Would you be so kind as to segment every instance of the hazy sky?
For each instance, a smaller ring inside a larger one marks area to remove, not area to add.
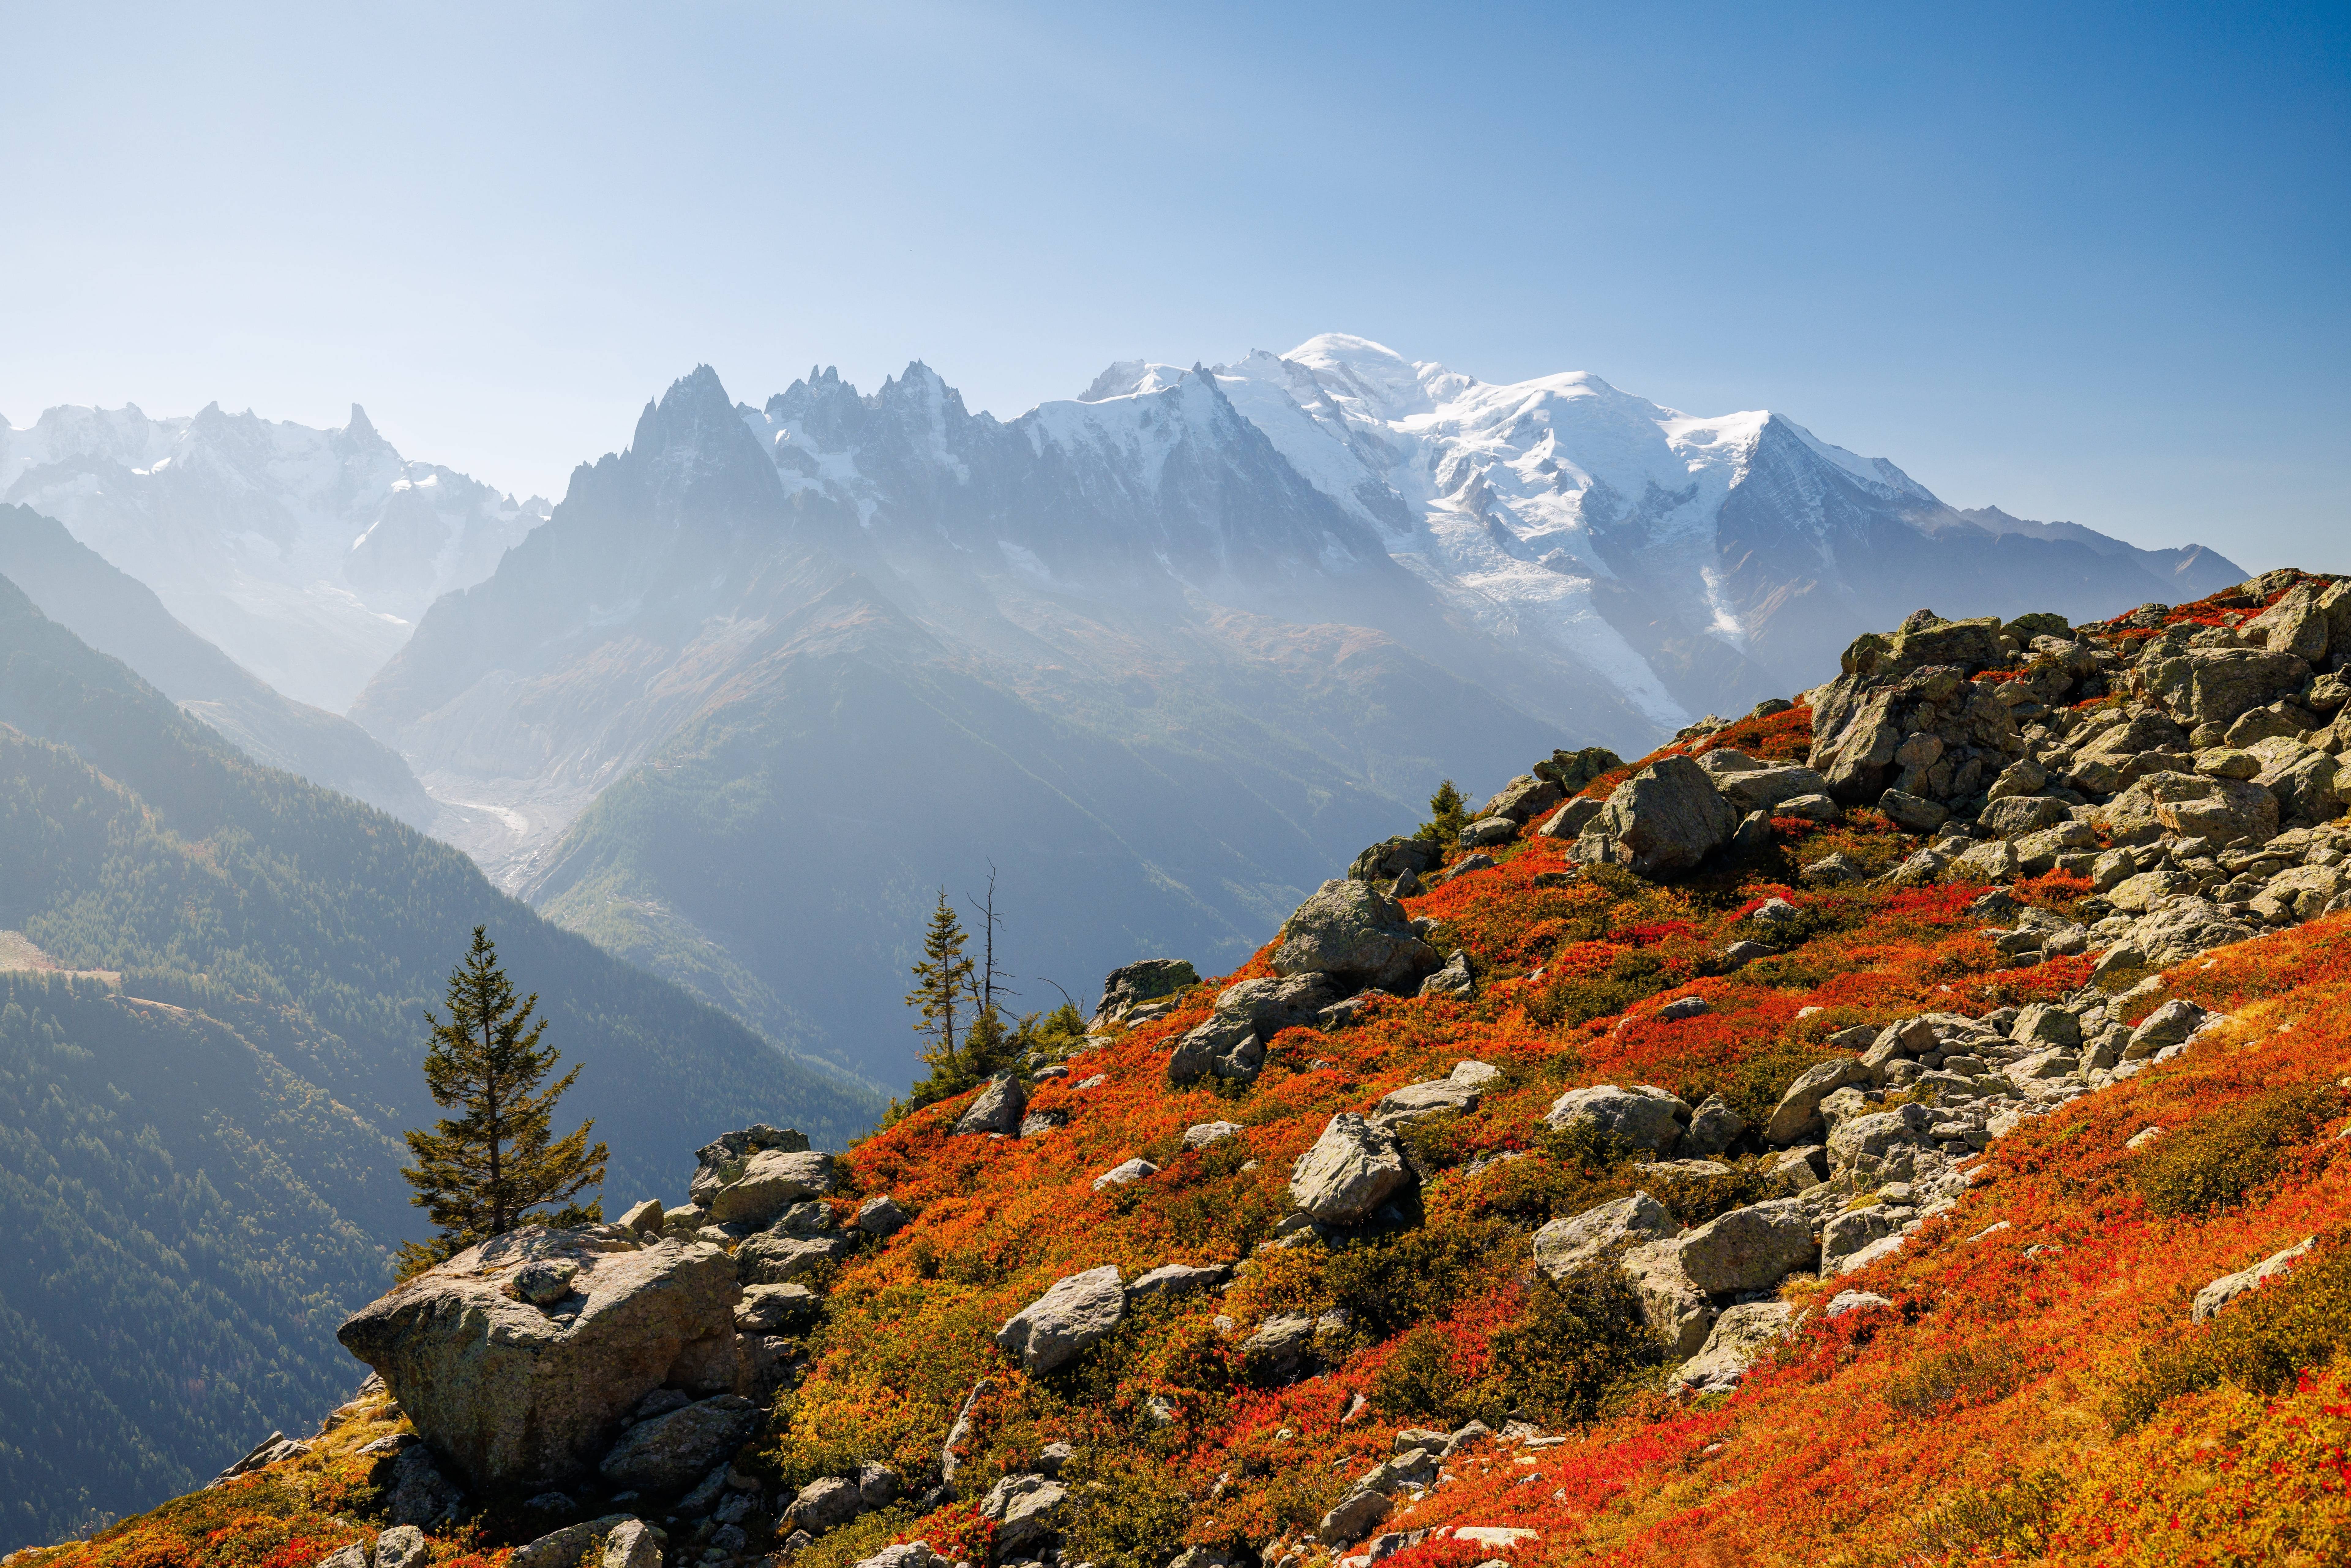
[[[570,465],[623,443],[642,401],[700,361],[755,403],[820,361],[869,388],[917,356],[999,415],[1076,392],[1113,357],[1218,361],[1336,329],[1493,381],[1576,368],[1691,413],[1770,406],[1865,455],[1888,456],[1951,502],[2087,523],[2154,546],[2203,539],[2249,565],[2351,566],[2351,9],[2283,6],[1570,6],[522,5],[126,7],[0,3],[11,66],[0,105],[0,413],[18,424],[61,401],[187,413],[206,402],[331,425],[355,399],[406,453],[559,497]]]

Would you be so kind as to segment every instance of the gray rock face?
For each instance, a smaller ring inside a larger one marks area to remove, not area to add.
[[[421,1529],[412,1525],[396,1525],[383,1531],[376,1540],[372,1568],[423,1568],[429,1558],[429,1545]]]
[[[1597,1085],[1566,1092],[1556,1099],[1544,1117],[1547,1124],[1560,1132],[1588,1125],[1631,1146],[1670,1154],[1691,1114],[1690,1108],[1677,1097],[1655,1086]]]
[[[2246,940],[2258,934],[2253,926],[2231,918],[2204,898],[2175,895],[2160,901],[2133,923],[2126,936],[2127,943],[2143,953],[2149,967],[2167,967],[2211,948]]]
[[[1709,775],[1687,757],[1667,757],[1639,772],[1613,792],[1603,810],[1576,840],[1575,857],[1583,862],[1616,863],[1646,877],[1660,877],[1693,868],[1730,841],[1740,816],[1716,789]]]
[[[2019,1045],[2069,1048],[2078,1045],[2081,1040],[2080,1021],[2072,1014],[2053,1005],[2035,1003],[2022,1009],[2011,1026],[2011,1036]]]
[[[2173,998],[2153,1010],[2135,1028],[2122,1054],[2124,1060],[2136,1060],[2149,1056],[2167,1047],[2182,1043],[2210,1016],[2202,1007],[2182,998]]]
[[[705,1202],[714,1222],[723,1224],[767,1225],[789,1206],[818,1197],[831,1188],[832,1159],[828,1154],[775,1149],[754,1152],[742,1162],[740,1175],[718,1186]]]
[[[1856,1059],[1819,1063],[1802,1073],[1787,1090],[1765,1124],[1762,1134],[1765,1142],[1776,1146],[1790,1145],[1824,1130],[1819,1109],[1823,1099],[1838,1089],[1872,1081],[1872,1071]]]
[[[689,1197],[693,1205],[706,1208],[710,1198],[721,1186],[738,1176],[747,1159],[761,1151],[804,1152],[810,1147],[807,1138],[797,1131],[758,1124],[748,1128],[726,1134],[697,1151],[697,1168],[690,1182]]]
[[[1574,841],[1605,810],[1605,801],[1580,796],[1567,801],[1549,816],[1537,830],[1538,836]]]
[[[1107,1265],[1064,1278],[1010,1319],[997,1332],[996,1342],[1000,1348],[1019,1357],[1030,1374],[1047,1374],[1071,1362],[1112,1331],[1123,1317],[1126,1297],[1116,1266]]]
[[[425,1444],[413,1440],[397,1453],[390,1465],[391,1476],[381,1479],[387,1493],[386,1516],[394,1526],[440,1530],[457,1517],[465,1497],[462,1490],[441,1473]]]
[[[1230,1276],[1230,1267],[1221,1265],[1203,1266],[1165,1264],[1147,1271],[1129,1283],[1126,1289],[1129,1301],[1155,1297],[1176,1297],[1216,1289]]]
[[[614,1488],[671,1496],[684,1492],[748,1440],[758,1426],[759,1413],[748,1399],[730,1394],[697,1402],[629,1427],[597,1467],[604,1480]]]
[[[1476,981],[1468,962],[1467,949],[1458,950],[1444,966],[1423,980],[1418,994],[1422,996],[1447,996],[1468,1000],[1476,994]]]
[[[1664,1207],[1644,1191],[1574,1215],[1554,1219],[1538,1230],[1531,1240],[1537,1264],[1554,1279],[1562,1278],[1580,1266],[1626,1248],[1671,1238],[1678,1228]]]
[[[734,1260],[737,1277],[746,1286],[786,1284],[812,1275],[821,1264],[845,1257],[852,1249],[847,1239],[838,1234],[799,1238],[768,1230],[754,1236],[739,1244]]]
[[[1238,1082],[1252,1082],[1263,1066],[1264,1048],[1258,1030],[1246,1017],[1219,1011],[1179,1038],[1170,1057],[1167,1077],[1171,1086],[1186,1087],[1211,1075]]]
[[[1186,1150],[1206,1148],[1236,1136],[1243,1130],[1238,1124],[1222,1121],[1194,1124],[1186,1128],[1183,1140],[1183,1145]]]
[[[993,1486],[980,1505],[981,1515],[997,1521],[991,1561],[1003,1563],[1032,1557],[1061,1539],[1055,1521],[1067,1492],[1061,1483],[1040,1473],[1005,1476]]]
[[[1262,1385],[1279,1385],[1293,1382],[1303,1375],[1313,1361],[1313,1340],[1317,1326],[1315,1318],[1296,1314],[1275,1314],[1269,1317],[1237,1347],[1237,1354],[1252,1379]]]
[[[1392,1134],[1356,1113],[1339,1113],[1332,1117],[1313,1146],[1299,1160],[1289,1184],[1289,1199],[1295,1209],[1318,1222],[1344,1225],[1358,1224],[1410,1185],[1411,1174]]]
[[[1482,1097],[1477,1089],[1450,1078],[1404,1086],[1384,1095],[1375,1106],[1370,1120],[1390,1129],[1441,1112],[1468,1113],[1476,1110]]]
[[[2198,1291],[2191,1305],[2191,1322],[2201,1322],[2210,1319],[2238,1297],[2258,1288],[2264,1281],[2294,1265],[2314,1248],[2315,1237],[2308,1237],[2242,1270],[2219,1278]]]
[[[337,1335],[346,1348],[378,1372],[420,1433],[479,1490],[555,1484],[587,1469],[638,1400],[665,1383],[689,1384],[703,1393],[730,1390],[737,1380],[734,1311],[740,1295],[732,1260],[713,1245],[664,1240],[642,1248],[597,1233],[530,1227],[485,1242],[400,1285],[345,1322]],[[559,1259],[578,1265],[560,1314],[553,1315],[510,1294],[515,1276],[528,1263]]]
[[[1393,837],[1363,851],[1350,866],[1349,880],[1391,883],[1408,871],[1424,876],[1437,869],[1442,861],[1442,848],[1433,841],[1416,838]]]
[[[1091,1023],[1099,1030],[1123,1021],[1138,1005],[1169,997],[1200,981],[1190,961],[1161,958],[1143,960],[1117,967],[1108,975]]]
[[[1394,990],[1407,987],[1439,966],[1438,955],[1412,929],[1402,905],[1364,883],[1332,882],[1308,898],[1283,925],[1281,942],[1271,961],[1276,973],[1282,976],[1325,975],[1343,986]]]
[[[1911,1175],[1913,1156],[1932,1145],[1928,1134],[1932,1117],[1923,1106],[1910,1103],[1892,1111],[1854,1116],[1840,1123],[1829,1135],[1827,1148],[1832,1167],[1885,1179],[1902,1179]]]
[[[1564,791],[1552,780],[1530,774],[1515,778],[1486,803],[1479,815],[1485,818],[1503,817],[1515,824],[1522,824],[1558,805],[1564,797]]]
[[[2064,801],[2050,796],[2014,795],[1991,801],[1978,818],[1978,825],[2002,840],[2013,840],[2069,820],[2069,809]]]
[[[628,1526],[636,1527],[622,1555],[646,1531],[643,1522],[626,1514],[613,1514],[564,1527],[515,1548],[509,1558],[509,1568],[579,1568],[592,1553],[603,1559],[605,1547],[615,1534]]]
[[[803,1285],[787,1284],[756,1284],[747,1288],[735,1313],[738,1332],[759,1334],[795,1333],[811,1324],[822,1312],[822,1300]]]
[[[1732,1306],[1719,1317],[1699,1354],[1676,1370],[1675,1382],[1681,1387],[1695,1393],[1726,1393],[1735,1388],[1761,1353],[1789,1332],[1795,1310],[1784,1301],[1760,1301]]]
[[[1517,835],[1519,825],[1508,817],[1490,817],[1468,823],[1461,831],[1459,841],[1462,847],[1472,849],[1491,847],[1510,841]]]
[[[857,1516],[864,1508],[859,1482],[844,1476],[820,1477],[800,1489],[788,1507],[787,1514],[793,1525],[818,1535]]]
[[[1684,1274],[1700,1290],[1711,1294],[1769,1289],[1798,1269],[1810,1268],[1818,1259],[1811,1218],[1802,1199],[1780,1198],[1729,1211],[1668,1244],[1678,1248]]]
[[[2230,723],[2249,710],[2267,705],[2299,689],[2311,674],[2309,664],[2290,653],[2242,649],[2189,648],[2169,656],[2143,658],[2132,676],[2142,695],[2160,704],[2181,724]]]
[[[1785,803],[1806,796],[1829,796],[1829,782],[1820,772],[1804,766],[1776,766],[1723,775],[1716,781],[1720,794],[1737,814],[1758,810],[1771,811]]]
[[[911,1222],[912,1217],[893,1197],[883,1195],[868,1199],[859,1207],[854,1223],[857,1228],[872,1236],[886,1238]]]
[[[1026,1105],[1026,1092],[1019,1080],[1008,1072],[996,1077],[966,1109],[954,1126],[956,1134],[994,1134],[1008,1137],[1018,1137]]]
[[[1392,1503],[1378,1491],[1366,1489],[1352,1492],[1326,1512],[1318,1524],[1317,1534],[1324,1543],[1334,1546],[1352,1544],[1366,1535],[1391,1512]]]
[[[1683,1267],[1679,1245],[1670,1239],[1635,1247],[1624,1254],[1620,1266],[1640,1301],[1645,1322],[1663,1338],[1670,1353],[1678,1359],[1694,1355],[1701,1349],[1718,1313],[1709,1297],[1690,1280]]]

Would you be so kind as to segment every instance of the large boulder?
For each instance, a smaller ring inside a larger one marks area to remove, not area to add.
[[[1384,1094],[1375,1106],[1370,1118],[1378,1124],[1392,1128],[1442,1113],[1466,1113],[1476,1110],[1481,1100],[1480,1091],[1473,1085],[1449,1078],[1406,1085]]]
[[[1701,1349],[1718,1314],[1710,1297],[1687,1277],[1677,1240],[1667,1239],[1635,1247],[1624,1254],[1619,1266],[1634,1290],[1645,1321],[1664,1341],[1670,1354],[1679,1359],[1694,1355]]]
[[[1042,1550],[1059,1543],[1058,1514],[1067,1494],[1062,1483],[1040,1473],[1007,1475],[994,1484],[980,1504],[980,1515],[995,1522],[990,1561],[1000,1563],[1035,1559]]]
[[[2245,713],[2296,692],[2312,674],[2309,663],[2291,653],[2249,649],[2187,648],[2175,653],[2143,657],[2133,674],[2141,695],[2160,704],[2181,724],[2229,724]]]
[[[1410,870],[1416,876],[1427,875],[1442,863],[1442,847],[1433,840],[1417,837],[1392,837],[1364,850],[1351,864],[1347,879],[1359,882],[1392,883]]]
[[[1612,794],[1604,809],[1576,841],[1575,857],[1589,863],[1617,863],[1645,877],[1658,877],[1691,869],[1730,841],[1740,816],[1716,789],[1708,773],[1687,757],[1671,756],[1640,770]]]
[[[845,1257],[851,1249],[851,1240],[837,1233],[799,1237],[772,1230],[751,1236],[737,1247],[735,1261],[738,1280],[747,1286],[788,1284],[813,1275],[821,1265]]]
[[[1820,1103],[1839,1088],[1872,1082],[1875,1074],[1858,1059],[1843,1059],[1817,1064],[1802,1072],[1787,1090],[1767,1121],[1761,1135],[1766,1143],[1777,1146],[1791,1145],[1823,1132]]]
[[[1413,930],[1402,904],[1363,882],[1327,882],[1285,921],[1271,967],[1280,976],[1322,975],[1348,988],[1405,989],[1440,965],[1440,955]]]
[[[2261,765],[2252,782],[2272,793],[2283,817],[2315,823],[2329,821],[2341,814],[2350,779],[2345,779],[2337,758],[2295,740],[2281,737],[2254,743],[2248,752]]]
[[[758,1407],[742,1396],[731,1394],[693,1403],[631,1427],[610,1449],[597,1469],[603,1480],[614,1490],[632,1490],[664,1496],[682,1494],[702,1479],[715,1466],[731,1457],[757,1430],[760,1418]]]
[[[1838,1123],[1827,1140],[1828,1157],[1834,1170],[1856,1172],[1863,1177],[1888,1181],[1908,1178],[1917,1153],[1932,1147],[1928,1131],[1934,1118],[1925,1106],[1912,1102],[1890,1111],[1855,1115]]]
[[[690,1203],[706,1209],[712,1197],[724,1186],[740,1176],[747,1160],[759,1152],[802,1153],[810,1148],[808,1138],[797,1131],[758,1124],[724,1134],[697,1151],[697,1167],[688,1185]]]
[[[2323,598],[2334,585],[2320,581],[2305,581],[2288,591],[2278,601],[2240,627],[2240,635],[2249,643],[2258,642],[2269,653],[2289,654],[2315,665],[2328,653],[2330,643],[2330,617]]]
[[[1504,817],[1516,825],[1522,825],[1540,813],[1552,810],[1562,800],[1565,793],[1558,784],[1548,779],[1521,774],[1488,800],[1479,816],[1482,818]]]
[[[1815,736],[1807,764],[1824,778],[1834,799],[1856,805],[1880,795],[1887,786],[1903,737],[1896,717],[1899,694],[1891,686],[1839,693],[1843,702],[1820,704],[1815,710]],[[1836,684],[1842,687],[1854,677],[1849,676]]]
[[[2251,781],[2179,773],[2162,773],[2141,782],[2155,802],[2155,817],[2163,828],[2185,837],[2208,838],[2220,846],[2245,841],[2262,842],[2276,835],[2279,820],[2278,800],[2263,786]]]
[[[557,1484],[587,1469],[620,1429],[622,1420],[650,1391],[667,1385],[706,1395],[732,1390],[740,1375],[734,1314],[740,1294],[734,1261],[714,1245],[664,1239],[642,1248],[612,1230],[556,1230],[536,1225],[487,1240],[401,1284],[346,1321],[337,1335],[346,1349],[376,1370],[421,1435],[481,1490]],[[572,1264],[566,1294],[539,1305],[521,1298],[517,1278],[527,1266],[542,1262]]]
[[[1560,1132],[1588,1126],[1602,1135],[1637,1148],[1669,1154],[1693,1113],[1690,1106],[1668,1092],[1651,1085],[1621,1086],[1604,1084],[1567,1091],[1555,1100],[1543,1118],[1548,1125]]]
[[[1316,972],[1259,977],[1236,983],[1218,995],[1214,1010],[1220,1015],[1246,1019],[1263,1038],[1270,1039],[1282,1030],[1312,1022],[1319,1012],[1341,998],[1340,987],[1327,974]]]
[[[1727,1393],[1735,1388],[1761,1354],[1792,1330],[1794,1310],[1790,1303],[1773,1301],[1750,1302],[1730,1307],[1719,1317],[1699,1353],[1675,1371],[1674,1383],[1682,1389],[1697,1394]]]
[[[1247,1082],[1255,1080],[1264,1062],[1264,1048],[1258,1031],[1246,1016],[1217,1011],[1179,1039],[1173,1049],[1167,1071],[1169,1084],[1183,1088],[1209,1076]]]
[[[1063,1278],[1003,1324],[995,1337],[998,1347],[1019,1358],[1031,1375],[1049,1373],[1069,1363],[1110,1333],[1123,1317],[1127,1297],[1115,1265],[1107,1265]]]
[[[1680,1237],[1677,1241],[1685,1275],[1700,1290],[1712,1294],[1771,1289],[1796,1270],[1811,1267],[1818,1259],[1812,1221],[1803,1200],[1789,1197],[1731,1210]]]
[[[717,1187],[706,1202],[713,1222],[765,1226],[788,1207],[830,1191],[833,1179],[832,1158],[829,1154],[768,1149],[752,1153],[742,1164],[740,1174]]]
[[[1019,1136],[1027,1102],[1026,1092],[1019,1079],[1008,1072],[995,1077],[968,1105],[954,1125],[955,1134],[997,1134],[1008,1137]]]
[[[1115,968],[1108,975],[1092,1020],[1093,1029],[1105,1029],[1124,1020],[1138,1005],[1168,998],[1198,982],[1199,977],[1189,961],[1160,958],[1142,960]]]
[[[2259,934],[2255,927],[2233,918],[2202,897],[2177,896],[2159,901],[2134,922],[2121,941],[2141,952],[2148,967],[2164,968],[2213,948],[2247,940]]]
[[[1315,1222],[1345,1225],[1360,1223],[1410,1184],[1411,1175],[1395,1138],[1384,1128],[1355,1113],[1339,1113],[1332,1117],[1317,1141],[1298,1161],[1288,1186],[1291,1207]]]
[[[1754,810],[1769,811],[1787,802],[1807,796],[1830,794],[1830,785],[1823,775],[1806,766],[1776,766],[1723,774],[1717,780],[1718,788],[1725,801],[1740,816]]]
[[[1666,1208],[1646,1192],[1637,1193],[1546,1224],[1534,1234],[1532,1244],[1536,1263],[1554,1279],[1562,1278],[1577,1268],[1626,1248],[1671,1238],[1678,1228]]]

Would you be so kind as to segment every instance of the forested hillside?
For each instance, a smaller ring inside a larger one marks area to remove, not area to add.
[[[585,1070],[563,1111],[594,1118],[612,1154],[607,1197],[621,1203],[678,1186],[710,1120],[792,1124],[833,1147],[871,1123],[879,1104],[869,1092],[782,1056],[726,1016],[625,965],[495,892],[464,855],[366,806],[252,762],[114,660],[92,651],[0,578],[0,924],[13,974],[0,1015],[0,1203],[16,1239],[0,1285],[0,1312],[16,1344],[0,1435],[0,1547],[47,1538],[200,1482],[271,1428],[310,1423],[356,1376],[321,1328],[387,1283],[386,1249],[422,1228],[396,1176],[399,1133],[434,1114],[422,1089],[423,1018],[475,923],[486,921],[519,988],[542,993],[552,1040]]]

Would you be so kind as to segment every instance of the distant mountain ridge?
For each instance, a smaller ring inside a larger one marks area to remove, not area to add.
[[[155,591],[175,616],[281,693],[340,714],[437,595],[485,577],[503,552],[546,516],[544,501],[518,502],[446,467],[404,460],[354,403],[346,426],[329,431],[225,413],[214,403],[193,416],[152,420],[138,408],[53,407],[22,430],[0,422],[0,501],[20,503],[64,522],[78,539]]]
[[[735,403],[705,366],[646,406],[627,449],[577,470],[565,502],[481,583],[439,601],[351,712],[411,760],[437,796],[486,806],[459,837],[504,886],[792,1044],[890,1083],[912,1067],[893,1010],[920,906],[941,877],[961,886],[996,862],[1015,907],[1055,911],[1052,938],[1013,937],[1023,970],[1081,986],[1113,964],[1155,951],[1219,962],[1454,765],[1474,792],[1496,787],[1525,755],[1594,740],[1635,752],[1701,712],[1788,694],[1892,602],[1971,612],[2109,612],[2237,570],[2209,553],[2177,558],[1960,517],[1890,464],[1842,452],[1773,414],[1691,419],[1577,374],[1496,388],[1346,338],[1225,367],[1114,366],[1079,399],[998,421],[918,362],[869,395],[819,369],[758,408]],[[911,821],[884,804],[922,776],[958,782]]]

